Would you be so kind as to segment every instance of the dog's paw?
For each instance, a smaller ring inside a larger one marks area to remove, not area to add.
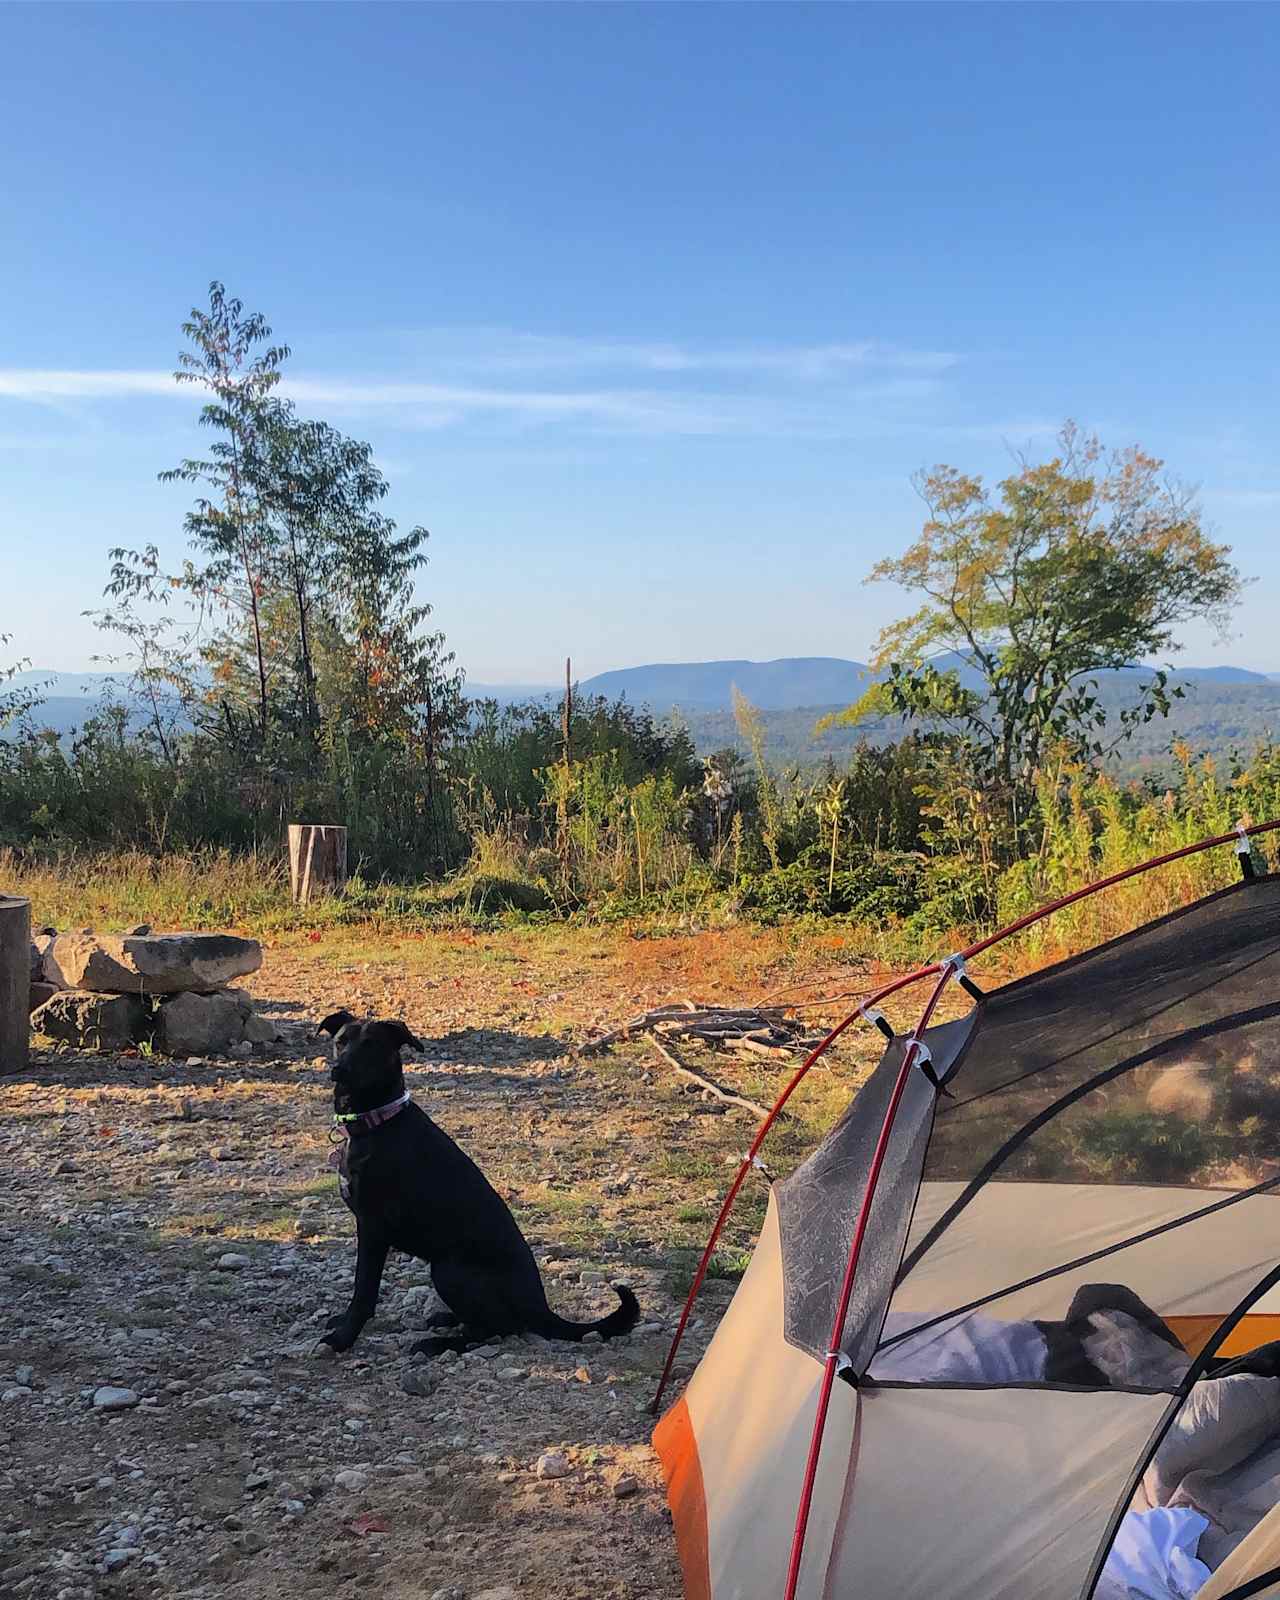
[[[344,1353],[352,1348],[359,1335],[361,1325],[352,1323],[347,1317],[338,1317],[329,1324],[319,1343],[330,1348],[336,1353]]]

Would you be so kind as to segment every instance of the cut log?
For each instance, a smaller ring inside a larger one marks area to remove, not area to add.
[[[336,825],[295,825],[288,826],[288,838],[292,894],[295,904],[306,904],[313,898],[340,894],[347,880],[347,828]]]
[[[30,903],[27,899],[0,894],[0,1074],[21,1072],[28,1066],[30,1032],[28,1007],[31,977]]]

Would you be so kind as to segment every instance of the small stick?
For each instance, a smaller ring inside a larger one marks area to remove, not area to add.
[[[701,1074],[686,1066],[653,1035],[646,1035],[651,1046],[680,1077],[691,1082],[720,1101],[751,1112],[755,1116],[762,1118],[769,1116],[768,1109],[723,1088]]]

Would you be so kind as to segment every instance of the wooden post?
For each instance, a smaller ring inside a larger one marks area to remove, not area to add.
[[[329,894],[340,894],[347,880],[347,830],[344,826],[291,824],[288,828],[288,840],[292,894],[295,904],[307,904],[311,898]]]
[[[29,1064],[29,1001],[31,971],[30,904],[27,899],[0,894],[0,1074],[23,1072]]]

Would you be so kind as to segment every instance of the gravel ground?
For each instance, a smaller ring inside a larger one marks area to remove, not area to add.
[[[529,998],[548,987],[537,973],[521,980],[506,1027],[495,1002],[480,1027],[461,1025],[469,997],[413,981],[401,998],[393,970],[338,966],[325,951],[272,955],[254,985],[286,1035],[265,1059],[176,1063],[141,1056],[37,1054],[30,1072],[0,1084],[0,1534],[0,1595],[59,1600],[106,1596],[259,1597],[303,1587],[317,1600],[368,1594],[461,1600],[677,1600],[679,1582],[647,1408],[679,1305],[672,1250],[698,1241],[745,1137],[744,1120],[654,1077],[639,1046],[596,1062],[572,1062]],[[425,1266],[393,1256],[378,1316],[348,1357],[316,1352],[324,1320],[346,1302],[353,1263],[353,1227],[329,1173],[329,1077],[309,1027],[338,999],[409,1019],[428,1047],[407,1074],[416,1098],[477,1158],[512,1201],[542,1265],[552,1303],[567,1315],[598,1315],[616,1303],[608,1279],[630,1282],[646,1317],[630,1338],[607,1345],[518,1340],[417,1364],[406,1351],[435,1303]],[[681,1364],[688,1371],[733,1287],[714,1280]]]

